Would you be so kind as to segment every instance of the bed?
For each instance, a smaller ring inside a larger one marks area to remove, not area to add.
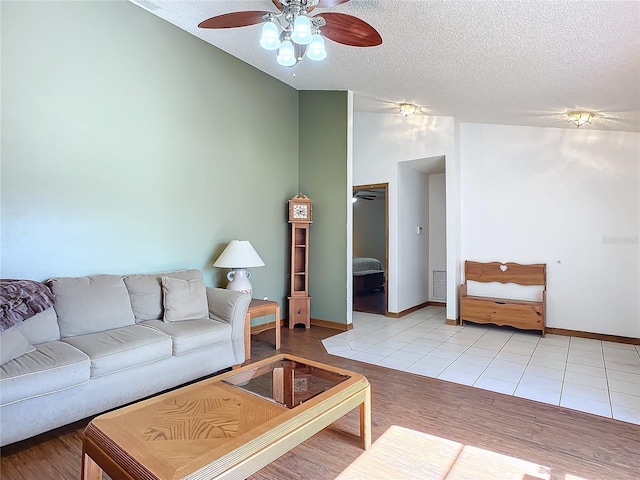
[[[383,290],[385,285],[385,273],[383,265],[378,259],[369,257],[353,257],[353,288],[354,292],[361,292],[378,289]]]

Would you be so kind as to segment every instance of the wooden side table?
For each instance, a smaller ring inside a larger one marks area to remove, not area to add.
[[[280,339],[281,335],[280,328],[280,308],[278,302],[267,300],[252,299],[249,306],[245,319],[245,330],[244,334],[245,340],[245,360],[249,360],[251,357],[251,341],[250,337],[251,333],[251,319],[270,315],[274,315],[275,319],[275,349],[280,350]]]

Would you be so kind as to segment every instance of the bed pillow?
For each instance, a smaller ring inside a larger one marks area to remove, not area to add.
[[[20,356],[35,350],[34,346],[30,344],[27,340],[17,328],[13,327],[0,332],[0,366]]]
[[[201,319],[208,319],[208,306],[206,294],[206,287],[203,281],[198,279],[186,280],[162,276],[162,285],[164,313],[163,320],[167,322]]]

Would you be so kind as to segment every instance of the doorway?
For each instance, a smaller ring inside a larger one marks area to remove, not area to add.
[[[389,226],[388,215],[388,183],[354,186],[352,199],[353,217],[353,311],[387,315],[388,311],[388,286],[387,282],[388,262]]]

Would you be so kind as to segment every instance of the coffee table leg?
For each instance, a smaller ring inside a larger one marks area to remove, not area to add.
[[[87,454],[83,452],[82,463],[82,480],[102,480],[102,470],[99,465],[95,463],[93,459]]]
[[[245,317],[244,339],[245,347],[245,362],[251,358],[251,315],[248,311]]]
[[[364,402],[360,406],[360,429],[361,445],[364,450],[368,450],[371,446],[371,397],[370,388],[367,388],[366,390]]]
[[[278,350],[280,349],[281,338],[280,315],[280,308],[278,303],[275,308],[275,331],[276,329],[275,336],[275,349]]]

